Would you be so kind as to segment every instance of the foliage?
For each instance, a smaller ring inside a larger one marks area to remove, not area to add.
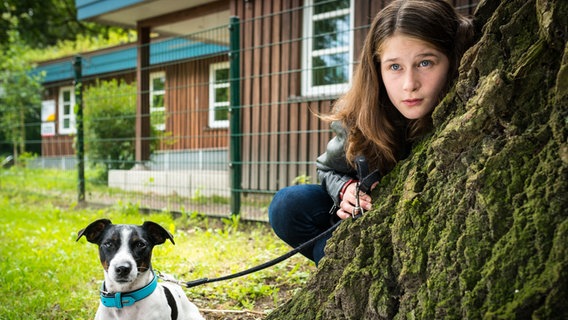
[[[129,169],[133,167],[135,162],[135,141],[131,138],[135,136],[136,116],[136,84],[128,84],[123,80],[119,81],[114,79],[107,81],[97,81],[95,85],[87,87],[83,94],[84,100],[85,148],[89,161],[103,170],[103,176],[106,176],[106,170],[113,169]]]
[[[187,281],[206,277],[213,278],[240,271],[285,253],[289,248],[274,235],[266,224],[240,222],[237,229],[234,222],[225,222],[199,214],[182,212],[175,220],[169,212],[142,214],[136,205],[122,204],[105,208],[80,208],[64,195],[75,188],[74,172],[69,171],[14,168],[0,171],[0,205],[3,209],[0,219],[0,278],[0,290],[11,293],[0,296],[0,319],[92,319],[98,304],[98,292],[103,275],[95,246],[83,240],[76,242],[77,232],[98,218],[109,218],[115,223],[127,223],[140,224],[146,220],[152,220],[164,226],[174,235],[176,246],[169,243],[154,248],[152,261],[154,268]],[[304,258],[296,256],[271,268],[234,280],[203,285],[186,290],[187,295],[199,308],[218,310],[241,310],[247,307],[263,314],[287,300],[295,288],[303,285],[314,267]],[[204,312],[207,319],[221,319],[215,311]]]
[[[37,158],[37,154],[28,152],[24,152],[24,153],[19,154],[18,163],[20,166],[27,167],[28,163],[33,161]]]
[[[69,41],[73,41],[78,37],[82,37],[98,39],[94,41],[105,41],[109,39],[113,33],[125,34],[129,33],[120,28],[100,25],[95,23],[77,20],[76,15],[75,0],[49,0],[45,1],[25,0],[4,0],[0,2],[0,12],[2,12],[0,19],[0,45],[9,44],[9,40],[4,31],[15,31],[21,33],[23,43],[32,48],[44,48],[57,45],[59,43]],[[10,22],[14,19],[18,19],[19,23],[15,25]]]
[[[28,47],[22,43],[19,32],[11,30],[6,33],[8,37],[6,46],[0,46],[0,130],[5,138],[13,145],[13,151],[16,164],[18,161],[18,155],[26,152],[26,141],[39,139],[39,126],[29,126],[28,123],[39,123],[40,119],[41,91],[41,75],[31,75],[32,66],[28,60],[24,58]],[[12,19],[11,22],[14,26],[18,24],[18,20]]]
[[[305,174],[295,177],[294,180],[291,182],[295,185],[303,184],[307,184],[311,183],[311,176]]]
[[[56,44],[43,48],[31,48],[26,53],[26,57],[31,61],[38,62],[51,60],[64,57],[72,56],[78,53],[82,53],[110,47],[126,43],[130,43],[136,41],[136,32],[131,30],[112,30],[111,28],[105,36],[91,36],[78,34],[74,40],[59,40]]]

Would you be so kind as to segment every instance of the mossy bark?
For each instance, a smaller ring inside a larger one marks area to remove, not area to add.
[[[487,0],[480,3],[476,13],[476,23],[479,27],[479,40],[464,56],[457,84],[434,112],[435,132],[414,147],[413,154],[382,180],[381,185],[374,193],[374,209],[359,219],[344,222],[335,232],[326,249],[326,257],[306,286],[288,302],[269,315],[268,319],[551,319],[568,319],[568,46],[568,0],[517,0],[507,1]]]

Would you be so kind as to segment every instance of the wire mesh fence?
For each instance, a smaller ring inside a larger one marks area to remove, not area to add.
[[[298,183],[317,183],[314,160],[323,152],[331,136],[329,125],[316,116],[331,111],[334,100],[349,88],[352,73],[373,15],[390,1],[362,1],[276,0],[278,1],[237,2],[233,8],[231,21],[220,21],[218,27],[181,36],[152,38],[147,44],[129,44],[38,64],[34,72],[43,74],[43,100],[37,117],[25,122],[27,150],[37,155],[27,161],[28,167],[61,170],[79,170],[82,159],[77,146],[84,144],[86,202],[102,204],[131,203],[147,209],[202,213],[219,217],[238,212],[245,219],[266,220],[270,198],[279,188]],[[453,1],[461,13],[472,13],[478,1]],[[9,167],[12,141],[2,142],[3,166]]]

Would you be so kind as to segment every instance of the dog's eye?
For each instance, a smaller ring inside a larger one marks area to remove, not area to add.
[[[146,247],[146,243],[142,241],[139,241],[135,243],[135,247],[141,249],[147,248]]]
[[[111,249],[112,248],[114,244],[111,242],[106,242],[102,244],[103,247],[107,249]]]

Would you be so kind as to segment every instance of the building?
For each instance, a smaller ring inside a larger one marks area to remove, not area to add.
[[[150,169],[122,172],[118,184],[127,189],[129,177],[144,176],[130,181],[144,181],[149,175],[164,176],[174,171],[173,177],[163,181],[166,193],[172,192],[173,179],[189,180],[197,176],[211,193],[227,193],[232,180],[231,189],[246,193],[271,193],[294,182],[295,178],[308,176],[315,182],[314,159],[323,152],[330,137],[329,126],[313,114],[331,111],[332,102],[349,87],[354,66],[370,23],[375,14],[390,1],[370,0],[188,0],[76,0],[78,19],[137,29],[139,43],[83,54],[84,85],[92,84],[95,79],[121,78],[137,84],[136,111],[136,161]],[[73,119],[72,69],[68,58],[44,63],[37,68],[46,71],[46,104],[55,114],[51,131],[46,130],[42,145],[42,158],[57,158],[73,155]],[[150,125],[166,133],[168,138],[161,141],[159,149],[151,153],[149,145]],[[472,13],[478,1],[468,0],[454,0],[453,4],[463,13]],[[236,87],[237,99],[231,103],[230,87]],[[237,40],[230,35],[236,26],[239,30]],[[238,78],[230,77],[230,72],[237,72]],[[237,60],[231,69],[231,61],[236,55]]]

